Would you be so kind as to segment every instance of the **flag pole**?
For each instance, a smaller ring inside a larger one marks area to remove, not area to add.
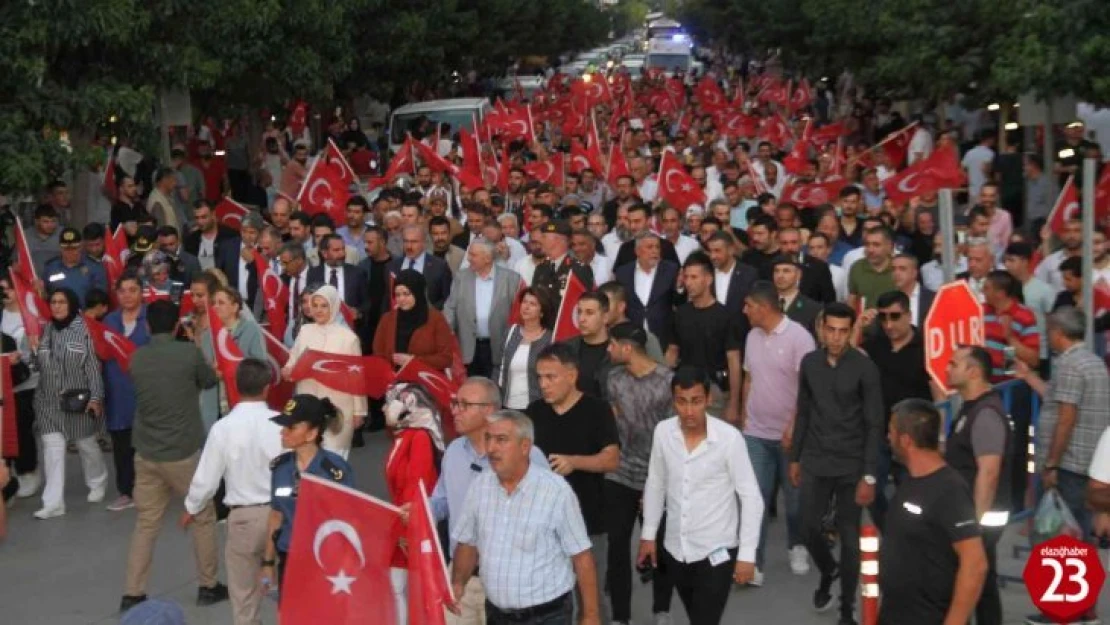
[[[1094,348],[1094,290],[1095,284],[1093,258],[1093,240],[1095,229],[1096,171],[1096,161],[1091,158],[1085,158],[1083,162],[1082,217],[1082,287],[1081,293],[1085,325],[1085,343],[1090,348]]]

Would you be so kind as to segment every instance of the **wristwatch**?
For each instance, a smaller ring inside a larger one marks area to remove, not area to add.
[[[260,563],[262,567],[272,567],[276,565],[276,561],[272,559],[270,560],[262,559]]]
[[[877,481],[875,477],[871,475],[864,475],[862,478],[865,483],[870,486],[873,486],[877,484]]]

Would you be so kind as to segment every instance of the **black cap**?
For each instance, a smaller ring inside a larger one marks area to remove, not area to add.
[[[798,259],[785,254],[777,254],[771,261],[772,268],[784,264],[791,265],[800,269],[802,268],[802,266]]]
[[[138,230],[132,246],[133,251],[139,253],[146,253],[153,249],[156,238],[156,232],[154,228],[149,226],[141,226]]]
[[[79,246],[83,240],[80,232],[76,228],[70,227],[66,227],[61,231],[59,241],[60,245],[64,247],[70,247]]]
[[[330,401],[308,394],[298,394],[288,400],[280,413],[269,420],[279,425],[289,427],[301,422],[307,422],[322,430],[329,419],[336,416],[336,409]]]
[[[541,227],[541,232],[546,234],[551,233],[558,234],[569,238],[572,234],[572,228],[566,221],[560,220],[552,220],[549,221]]]
[[[106,233],[106,229],[104,225],[98,222],[92,222],[85,226],[82,231],[83,238],[86,240],[95,240],[104,238]]]
[[[574,216],[586,215],[586,211],[579,206],[564,206],[560,211],[560,215],[562,219],[569,219]]]
[[[636,343],[641,347],[646,347],[647,341],[647,333],[642,327],[631,322],[621,322],[609,329],[609,335],[611,340],[622,341],[628,341]]]

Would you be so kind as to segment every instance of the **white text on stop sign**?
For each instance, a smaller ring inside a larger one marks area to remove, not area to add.
[[[982,317],[972,317],[951,323],[943,327],[934,327],[929,329],[928,340],[928,353],[930,358],[939,356],[945,349],[945,339],[947,338],[949,342],[948,348],[953,351],[961,345],[984,345],[985,339]]]

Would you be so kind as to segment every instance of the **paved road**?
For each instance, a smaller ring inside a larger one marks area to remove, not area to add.
[[[117,607],[122,588],[128,544],[135,512],[109,513],[100,505],[87,505],[77,455],[68,456],[67,516],[39,522],[30,515],[38,506],[38,500],[20,500],[10,511],[10,540],[0,547],[0,603],[4,625],[105,625],[118,622]],[[810,597],[818,580],[815,571],[802,578],[790,574],[783,542],[783,522],[771,524],[771,556],[763,589],[737,589],[729,603],[724,623],[782,623],[812,625],[836,623],[835,611],[819,615],[810,610]],[[168,513],[150,577],[149,595],[172,598],[184,606],[191,625],[227,625],[232,622],[227,604],[199,608],[194,605],[196,588],[190,542],[174,524],[182,509],[179,504]],[[386,489],[380,473],[388,445],[382,433],[371,437],[366,448],[355,450],[352,461],[358,486],[383,497]],[[1003,589],[1006,623],[1019,623],[1032,608],[1023,586],[1012,583]],[[635,582],[634,623],[651,624],[650,589]],[[1002,571],[1019,576],[1023,562],[1010,557],[1009,549],[1003,549]],[[688,623],[676,596],[672,608],[675,625]],[[264,622],[276,623],[274,603],[267,601]],[[1101,605],[1110,608],[1110,591],[1103,591]],[[1006,544],[1020,538],[1013,530]]]

